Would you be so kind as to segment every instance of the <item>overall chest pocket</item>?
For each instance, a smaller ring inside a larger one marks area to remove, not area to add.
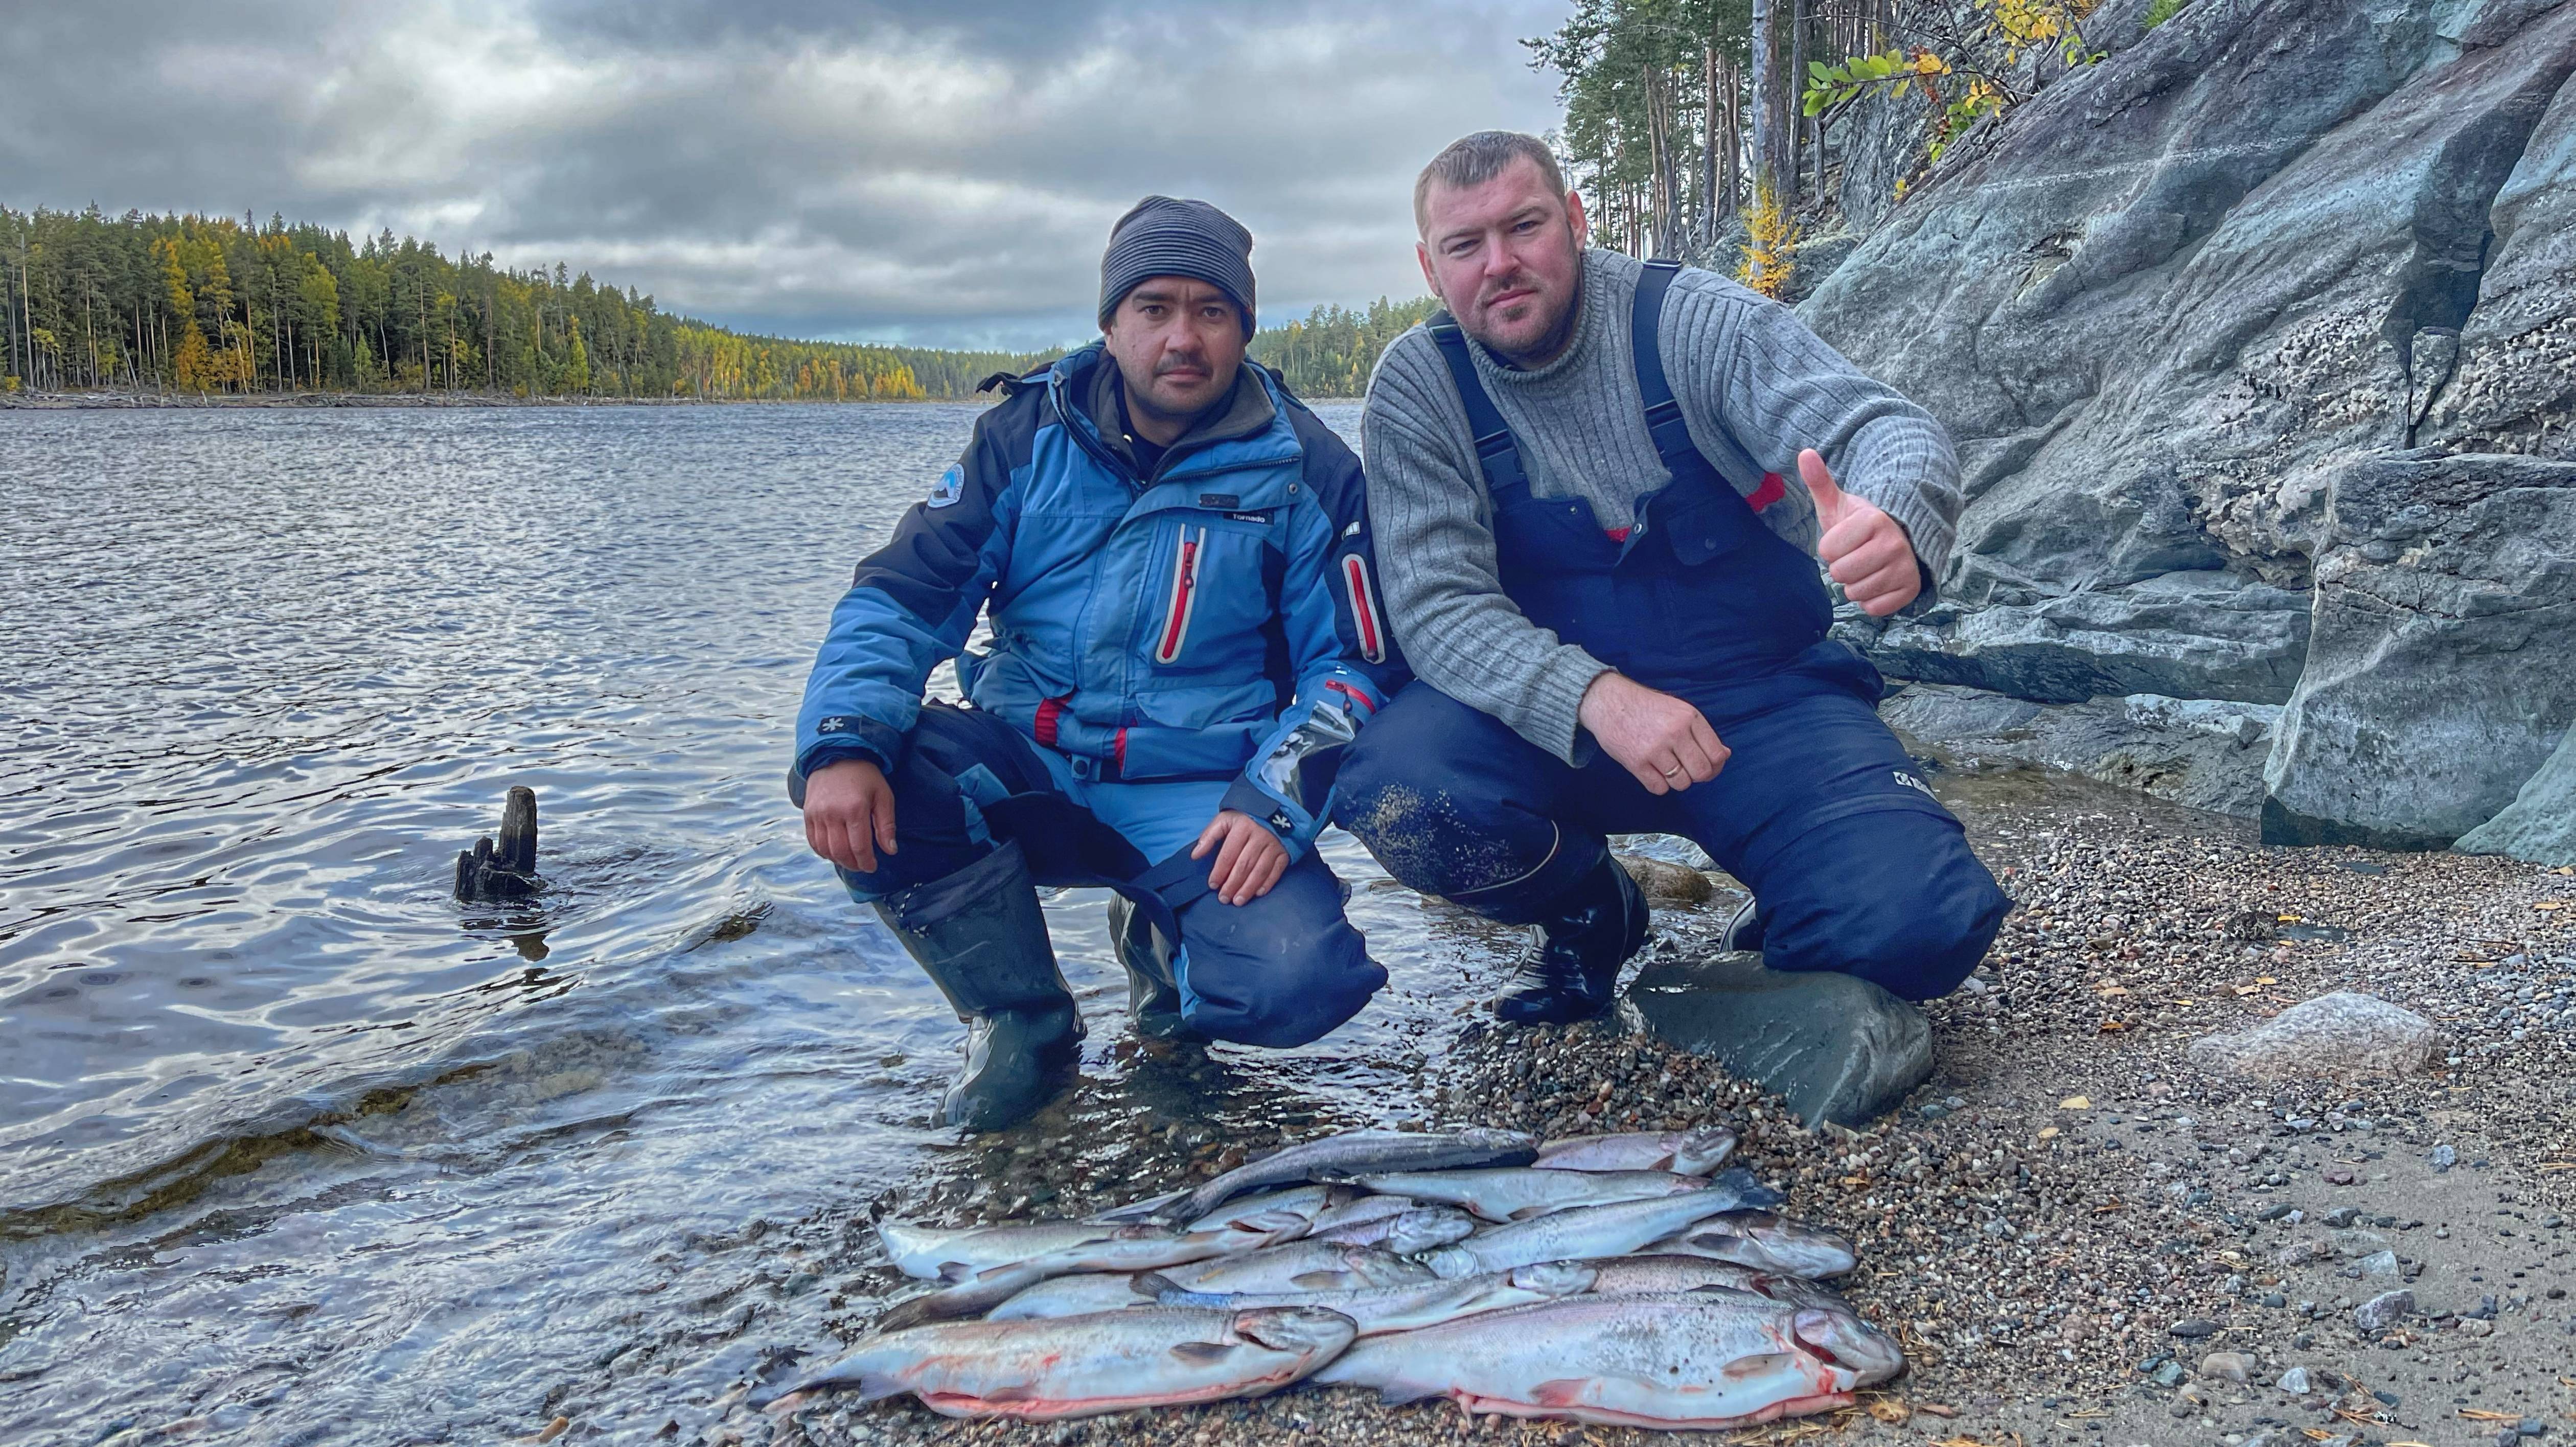
[[[1159,668],[1196,669],[1234,666],[1248,660],[1257,672],[1263,652],[1262,630],[1276,614],[1280,564],[1266,524],[1192,513],[1178,513],[1165,518],[1156,529],[1157,562],[1152,605],[1143,612],[1151,630],[1146,641],[1150,660]]]

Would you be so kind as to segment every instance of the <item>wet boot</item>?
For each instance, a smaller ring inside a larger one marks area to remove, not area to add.
[[[1181,1013],[1181,996],[1175,980],[1174,960],[1177,952],[1145,914],[1123,895],[1113,895],[1108,907],[1108,924],[1113,946],[1126,971],[1130,988],[1129,1009],[1136,1035],[1145,1040],[1202,1043],[1208,1038],[1187,1024]]]
[[[1538,923],[1538,948],[1495,1002],[1494,1013],[1502,1022],[1519,1024],[1564,1023],[1598,1016],[1611,1007],[1620,966],[1646,943],[1649,911],[1642,893],[1627,871],[1606,854],[1598,865],[1574,885]]]
[[[1730,918],[1721,935],[1718,945],[1719,952],[1762,952],[1764,948],[1764,930],[1758,913],[1756,900],[1749,895]]]
[[[1001,1129],[1028,1117],[1048,1102],[1071,1076],[1084,1029],[1055,958],[1035,889],[1019,845],[1007,842],[989,856],[939,880],[898,892],[877,903],[878,912],[969,1027],[965,1068],[942,1102],[944,1122],[978,1132]]]

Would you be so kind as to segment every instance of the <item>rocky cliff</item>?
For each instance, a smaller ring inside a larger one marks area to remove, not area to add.
[[[2132,696],[2264,706],[2262,785],[2242,799],[2276,840],[2443,847],[2506,808],[2576,720],[2576,197],[2576,0],[2198,0],[2153,30],[2122,0],[2087,27],[2109,58],[2068,72],[2004,120],[1966,136],[1806,296],[1801,315],[1861,365],[1926,402],[1958,437],[1971,499],[1939,602],[1914,617],[1853,630],[1891,676],[2095,711]]]

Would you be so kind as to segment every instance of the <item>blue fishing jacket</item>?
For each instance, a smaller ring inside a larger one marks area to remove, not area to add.
[[[1326,821],[1339,753],[1395,684],[1401,668],[1377,599],[1360,466],[1348,448],[1258,364],[1244,364],[1269,401],[1269,423],[1199,445],[1182,438],[1148,479],[1103,435],[1088,405],[1106,352],[1096,343],[1006,386],[1009,396],[979,419],[964,456],[858,570],[835,611],[804,695],[789,791],[801,805],[804,777],[834,760],[863,756],[890,770],[901,755],[932,668],[954,656],[969,700],[1065,756],[1076,778],[1130,782],[1235,779],[1222,804],[1263,820],[1300,856]],[[989,609],[991,646],[980,653],[966,649],[978,617]]]

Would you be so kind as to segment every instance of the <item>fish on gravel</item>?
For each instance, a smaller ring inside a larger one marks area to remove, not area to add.
[[[1307,1185],[1238,1199],[1207,1215],[1189,1223],[1185,1229],[1193,1231],[1220,1229],[1267,1211],[1284,1211],[1303,1216],[1312,1222],[1333,1207],[1362,1197],[1361,1192],[1349,1186],[1327,1185]]]
[[[1555,1139],[1543,1142],[1532,1165],[1539,1169],[1582,1171],[1662,1170],[1685,1175],[1709,1175],[1731,1156],[1739,1141],[1735,1131],[1720,1127],[1688,1131],[1612,1134]]]
[[[1109,1237],[948,1279],[952,1284],[898,1303],[878,1320],[879,1331],[901,1330],[929,1322],[978,1315],[1044,1280],[1077,1273],[1131,1273],[1183,1265],[1237,1252],[1251,1254],[1264,1247],[1297,1240],[1309,1228],[1309,1218],[1290,1212],[1256,1214],[1217,1230],[1193,1231],[1161,1226],[1118,1226]]]
[[[1153,1298],[1139,1289],[1138,1283],[1148,1278],[1142,1274],[1082,1273],[1050,1278],[1013,1295],[987,1313],[984,1319],[995,1321],[1052,1318],[1131,1308],[1151,1304]],[[1706,1266],[1717,1267],[1722,1263],[1704,1262]]]
[[[1793,1304],[1848,1309],[1844,1299],[1834,1289],[1801,1277],[1764,1271],[1718,1259],[1685,1255],[1634,1255],[1586,1260],[1574,1264],[1594,1270],[1595,1280],[1589,1290],[1600,1295],[1668,1294],[1707,1289],[1734,1290]]]
[[[1300,1306],[1237,1311],[1157,1306],[1044,1320],[940,1324],[875,1336],[835,1362],[761,1401],[772,1407],[818,1386],[855,1386],[864,1402],[909,1392],[934,1412],[954,1417],[992,1417],[1042,1421],[1084,1417],[1145,1407],[1199,1403],[1258,1395],[1299,1381],[1342,1352],[1356,1336],[1356,1324],[1338,1313]]]
[[[1158,1220],[1195,1221],[1236,1196],[1263,1188],[1317,1181],[1346,1181],[1362,1175],[1406,1171],[1522,1165],[1534,1160],[1539,1142],[1526,1133],[1478,1128],[1449,1133],[1370,1131],[1349,1132],[1291,1146],[1213,1178],[1155,1214]]]
[[[1787,1306],[1732,1292],[1617,1296],[1590,1294],[1359,1341],[1312,1378],[1319,1383],[1375,1387],[1389,1403],[1448,1397],[1468,1411],[1662,1429],[1728,1429],[1847,1406],[1857,1389],[1895,1376],[1905,1364],[1896,1344],[1848,1312]]]
[[[1046,1221],[950,1228],[890,1219],[876,1223],[875,1231],[892,1264],[909,1277],[927,1280],[957,1280],[990,1268],[1112,1239],[1120,1228],[1103,1224],[1065,1221]]]
[[[1318,1231],[1310,1230],[1305,1240],[1372,1246],[1403,1255],[1419,1253],[1465,1239],[1477,1230],[1477,1221],[1466,1212],[1445,1206],[1410,1207],[1400,1212]]]
[[[1434,1278],[1432,1268],[1415,1260],[1373,1247],[1303,1240],[1276,1247],[1201,1261],[1160,1272],[1171,1284],[1193,1290],[1223,1292],[1291,1292],[1345,1290],[1423,1282]]]
[[[1764,1211],[1742,1211],[1714,1217],[1646,1245],[1646,1254],[1694,1255],[1814,1280],[1845,1274],[1857,1265],[1854,1243],[1834,1233],[1797,1225]]]
[[[1535,1262],[1621,1256],[1720,1213],[1709,1205],[1710,1191],[1690,1191],[1650,1199],[1575,1207],[1485,1230],[1458,1243],[1425,1253],[1419,1258],[1436,1274],[1447,1279],[1496,1272]]]
[[[1160,1304],[1236,1310],[1290,1306],[1314,1307],[1333,1311],[1353,1319],[1362,1337],[1414,1330],[1468,1316],[1562,1298],[1593,1288],[1597,1272],[1577,1263],[1553,1262],[1520,1267],[1506,1273],[1346,1291],[1302,1293],[1211,1293],[1182,1290],[1152,1273],[1137,1278],[1138,1289],[1151,1289]]]
[[[1711,1179],[1662,1171],[1590,1172],[1525,1168],[1497,1169],[1402,1173],[1364,1177],[1359,1182],[1372,1190],[1458,1206],[1492,1222],[1514,1221],[1578,1206],[1653,1198],[1687,1192],[1710,1193],[1709,1212],[1780,1205],[1785,1198],[1740,1168]]]

